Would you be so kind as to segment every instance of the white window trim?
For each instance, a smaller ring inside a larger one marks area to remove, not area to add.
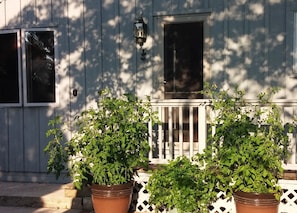
[[[21,71],[21,58],[20,41],[20,31],[16,29],[14,30],[1,30],[0,33],[1,34],[16,33],[17,37],[17,45],[18,63],[18,78],[19,96],[19,102],[17,103],[0,103],[0,108],[3,107],[18,107],[22,106],[22,88]]]
[[[22,47],[22,63],[23,67],[22,71],[23,77],[23,92],[24,100],[23,98],[24,104],[24,106],[28,107],[29,106],[35,107],[38,106],[51,106],[53,107],[58,105],[59,101],[57,100],[59,100],[58,93],[59,95],[58,88],[58,71],[57,54],[58,50],[57,49],[57,40],[56,35],[57,37],[57,33],[56,29],[50,28],[30,28],[26,29],[22,29],[21,31]],[[26,66],[26,62],[25,43],[25,32],[28,31],[53,31],[54,33],[54,45],[55,53],[54,51],[55,63],[55,102],[48,102],[42,103],[44,102],[34,103],[28,102],[27,97],[27,85]]]

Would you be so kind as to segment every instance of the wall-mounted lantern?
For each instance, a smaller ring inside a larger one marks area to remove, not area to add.
[[[142,17],[140,16],[134,23],[134,27],[133,32],[134,30],[134,35],[136,43],[136,44],[140,45],[141,49],[142,49],[141,58],[143,60],[145,59],[146,53],[142,47],[145,42],[146,42],[147,36],[147,24],[144,22]]]

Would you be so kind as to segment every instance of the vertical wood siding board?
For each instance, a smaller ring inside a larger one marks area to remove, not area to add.
[[[225,10],[225,1],[210,0],[210,2],[209,7],[212,8],[212,13],[211,15],[209,25],[210,23],[210,37],[212,41],[210,47],[210,63],[211,67],[215,67],[217,62],[222,64],[222,65],[218,71],[217,67],[215,71],[210,68],[211,76],[212,80],[220,81],[222,82],[223,81],[222,76],[223,73],[225,73],[224,59],[225,58],[224,54],[225,44],[226,46],[225,38],[227,30],[226,23],[226,16],[224,12]]]
[[[101,70],[101,63],[100,52],[100,46],[101,34],[100,28],[101,20],[100,1],[86,0],[85,3],[86,4],[85,9],[85,22],[87,26],[85,36],[86,48],[85,52],[86,64],[86,81],[85,85],[87,85],[86,94],[89,99],[94,99],[97,91],[100,87],[99,82]]]
[[[48,13],[48,22],[51,23],[55,23],[53,22],[54,18],[53,20],[54,13],[59,12],[57,11],[53,11],[53,0],[48,0],[49,4],[48,2],[48,8],[49,12]],[[61,2],[63,2],[62,0]],[[56,22],[55,24],[57,24]]]
[[[229,17],[230,15],[229,22],[228,31],[229,39],[231,39],[235,42],[238,43],[239,41],[238,39],[242,36],[244,35],[244,31],[245,15],[244,16],[245,9],[244,11],[245,6],[243,5],[236,5],[236,0],[230,1],[229,2],[228,8],[229,6]],[[236,58],[240,60],[239,65],[241,62],[241,57]],[[241,48],[240,44],[239,45]],[[238,60],[233,60],[236,61]]]
[[[70,104],[70,100],[71,96],[70,89],[71,82],[70,81],[70,40],[71,38],[69,32],[69,24],[68,7],[67,0],[63,0],[55,1],[57,0],[52,0],[53,14],[54,14],[53,18],[53,22],[58,24],[56,37],[57,41],[58,57],[58,65],[56,70],[57,74],[58,95],[59,103],[62,109],[62,111],[65,110],[63,113],[60,114],[67,114],[65,112],[71,112]]]
[[[87,89],[86,78],[87,64],[86,53],[87,43],[86,38],[86,34],[89,34],[90,32],[88,27],[89,23],[86,22],[87,9],[86,8],[86,1],[88,0],[83,0],[83,5],[82,10],[83,18],[82,23],[83,21],[83,39],[82,37],[83,41],[83,79],[84,97],[84,107],[86,104]]]
[[[153,50],[153,48],[158,46],[155,42],[154,40],[153,42],[153,46],[149,45],[150,39],[147,39],[147,41],[144,45],[143,47],[146,52],[145,60],[141,60],[141,50],[138,45],[137,46],[134,39],[133,41],[133,45],[137,52],[136,53],[136,75],[137,95],[143,98],[144,96],[145,95],[150,95],[153,89],[153,82],[155,78],[154,74],[153,73],[153,68],[151,64],[152,62],[152,55],[154,55]],[[154,32],[155,34],[154,29],[152,12],[153,8],[152,1],[148,0],[138,0],[137,2],[136,0],[135,12],[135,16],[138,16],[140,11],[141,11],[144,18],[144,20],[148,25],[148,36],[153,38]]]
[[[8,128],[8,116],[7,109],[5,108],[1,109],[0,110],[0,127],[1,125],[0,132],[0,171],[8,171],[9,149],[9,145],[8,140],[9,142],[9,138],[8,133],[9,135]]]
[[[186,9],[185,7],[184,9],[182,2],[181,4],[180,0],[171,0],[171,9],[172,13],[183,13]]]
[[[291,43],[291,46],[288,42],[289,32],[288,32],[290,28],[293,28],[293,24],[292,27],[287,27],[289,26],[288,19],[288,10],[287,10],[289,2],[287,1],[289,0],[285,0],[284,3],[284,43],[283,41],[284,49],[284,56],[283,65],[284,73],[286,77],[286,81],[288,81],[290,78],[287,77],[291,76],[290,77],[292,76],[292,73],[289,68],[289,62],[290,60],[288,56],[291,55],[290,52],[290,48],[293,47],[293,43]],[[291,91],[292,89],[287,82],[286,83],[286,97],[290,97],[288,96],[287,95],[288,91]],[[289,40],[292,41],[293,41],[293,39]],[[294,20],[294,18],[291,19]],[[293,35],[292,32],[291,35]],[[291,67],[293,67],[292,65]]]
[[[284,1],[282,1],[278,3],[270,3],[269,6],[269,18],[270,20],[269,31],[273,33],[278,33],[282,32],[285,22],[285,5]]]
[[[137,77],[139,61],[139,57],[140,57],[135,40],[134,35],[133,36],[133,41],[132,45],[133,45],[132,67],[133,71],[134,79],[133,79],[135,83],[134,84],[135,88],[137,88],[137,84],[138,80]],[[134,11],[134,17],[132,21],[134,23],[137,17],[138,13],[138,4],[139,0],[134,0],[134,8],[133,13]],[[152,29],[149,24],[148,23],[148,28],[151,29]],[[148,17],[148,18],[152,18],[152,15]],[[154,3],[151,3],[151,7],[152,5]],[[152,36],[152,32],[150,32],[151,34]],[[150,19],[149,20],[150,22]]]
[[[154,45],[152,47],[151,52],[152,56],[160,56],[160,54],[162,54],[160,50],[161,48],[162,42],[160,38],[161,36],[162,38],[162,32],[159,32],[159,18],[155,16],[156,12],[155,11],[155,1],[152,1],[151,10],[151,15],[152,13],[151,20],[151,25],[149,25],[151,31],[150,33],[152,36],[153,41]],[[152,79],[153,89],[152,98],[161,98],[157,96],[157,92],[161,89],[162,85],[161,80],[163,77],[162,73],[160,70],[160,66],[161,68],[162,61],[151,60],[152,66]]]
[[[85,52],[84,29],[85,25],[84,18],[84,0],[80,0],[75,2],[73,1],[68,3],[68,20],[69,20],[68,24],[69,58],[69,66],[70,88],[70,103],[71,115],[73,116],[80,112],[81,110],[85,108],[85,91],[86,87],[85,82]],[[73,96],[72,91],[77,88],[78,94],[77,96]]]
[[[38,108],[32,107],[28,108],[24,108],[24,149],[25,171],[28,172],[38,172],[39,170],[39,155],[40,147],[39,149],[40,137],[40,130],[39,115]]]
[[[211,9],[210,5],[210,1],[212,0],[204,0],[204,3],[203,4],[205,9]]]
[[[279,86],[280,82],[284,82],[283,80],[279,81],[280,79],[285,77],[284,74],[284,70],[283,63],[285,60],[285,42],[281,39],[284,39],[285,33],[284,35],[285,29],[285,7],[283,3],[279,3],[281,4],[270,4],[269,10],[269,32],[271,44],[270,42],[269,47],[270,47],[269,54],[269,65],[271,69],[269,71],[269,75],[273,77],[274,82],[270,82],[275,86]]]
[[[60,1],[55,0],[51,0],[51,22],[59,25],[59,27],[62,27],[63,25],[67,25],[67,0],[58,0]]]
[[[213,0],[212,1],[211,7],[215,8],[216,15],[219,17],[223,16],[223,18],[213,20],[215,25],[211,27],[213,32],[210,36],[214,36],[213,40],[214,42],[213,46],[209,49],[220,49],[222,50],[220,54],[216,54],[214,55],[218,55],[213,62],[215,66],[216,61],[217,62],[221,62],[222,66],[221,70],[217,71],[217,73],[215,73],[214,83],[220,84],[226,80],[227,76],[228,66],[226,58],[227,57],[226,52],[228,48],[226,40],[227,40],[229,35],[228,34],[229,19],[228,12],[228,0],[219,1]],[[213,73],[212,76],[214,76]]]
[[[31,25],[36,23],[35,5],[35,0],[21,0],[22,18],[22,25],[29,26],[33,26]]]
[[[189,13],[194,12],[198,10],[204,9],[208,9],[208,0],[195,0],[191,1],[177,0],[173,0],[172,3],[172,7],[174,11],[174,12],[182,14],[183,13]]]
[[[220,60],[223,60],[222,65],[223,63],[223,70],[220,72],[224,74],[217,75],[220,77],[218,78],[217,76],[215,82],[216,83],[220,84],[226,80],[227,76],[228,66],[227,61],[229,60],[226,60],[227,58],[226,52],[228,48],[226,40],[227,40],[229,35],[228,34],[229,21],[228,12],[228,0],[224,0],[223,2],[222,0],[222,9],[223,10],[219,11],[223,13],[223,19],[221,25],[222,23],[222,29],[221,34],[222,32],[222,37],[217,40],[219,41],[223,41],[222,48],[222,56]],[[218,3],[216,2],[218,1],[214,0],[214,4]],[[214,47],[217,49],[220,47],[218,46]],[[220,34],[220,29],[218,31]]]
[[[153,13],[156,14],[160,13],[171,14],[172,12],[172,4],[171,0],[162,1],[158,0],[153,0]]]
[[[223,11],[224,15],[223,24],[223,33],[222,40],[224,41],[223,56],[224,57],[222,57],[224,61],[223,62],[224,69],[223,70],[223,74],[218,76],[223,76],[223,78],[219,79],[216,80],[216,83],[220,83],[225,81],[227,77],[228,66],[228,62],[226,53],[228,48],[226,40],[228,39],[228,28],[229,24],[228,9],[228,0],[224,0],[224,2],[223,7],[224,7]]]
[[[23,109],[21,108],[12,108],[8,109],[8,127],[9,149],[8,153],[9,157],[9,171],[14,172],[20,172],[24,171],[24,142],[23,113]]]
[[[245,37],[246,37],[248,43],[250,40],[250,25],[248,17],[249,13],[249,0],[245,3],[244,8],[244,28],[243,32]],[[250,71],[251,67],[249,63],[246,63],[245,59],[250,59],[251,55],[251,53],[250,49],[252,45],[250,45],[247,49],[246,44],[242,44],[244,45],[245,53],[244,58],[246,58],[242,60],[244,60],[247,73],[247,78],[248,78]]]
[[[119,70],[125,79],[121,79],[125,88],[126,92],[131,92],[135,93],[136,87],[136,75],[135,77],[136,72],[135,57],[134,51],[136,46],[135,41],[133,35],[133,24],[135,20],[137,13],[135,15],[135,0],[129,2],[129,5],[123,4],[123,2],[119,0],[119,17],[121,17],[119,24],[119,32],[120,36],[119,49],[120,54],[119,61]],[[146,14],[144,18],[147,18]]]
[[[108,87],[116,91],[120,90],[119,84],[120,86],[118,75],[119,62],[119,58],[117,53],[118,49],[118,45],[116,42],[116,38],[118,35],[118,11],[117,9],[118,5],[118,1],[113,1],[108,5],[104,5],[102,1],[102,47],[103,55],[102,59],[103,71],[103,77],[102,81],[103,87]]]
[[[260,29],[265,29],[265,0],[250,0],[248,4],[261,4],[264,8],[264,14],[254,14],[252,10],[248,9],[248,13],[247,16],[250,17],[247,23],[248,25],[248,34],[250,39],[250,43],[254,45],[249,46],[249,57],[251,61],[251,63],[249,67],[247,79],[257,79],[258,83],[262,85],[264,84],[265,76],[263,71],[264,69],[265,71],[264,66],[266,66],[265,61],[266,61],[265,52],[265,39],[266,32]]]
[[[0,28],[4,28],[6,25],[6,15],[5,6],[5,2],[1,2],[3,3],[0,3]]]
[[[34,13],[34,18],[33,16],[34,22],[33,20],[34,25],[38,25],[39,24],[38,19],[38,14],[37,1],[39,0],[34,0],[33,6],[34,8],[33,7]]]
[[[286,32],[285,38],[286,48],[286,56],[285,60],[286,66],[286,73],[289,77],[290,76],[294,75],[293,64],[293,59],[292,54],[294,50],[293,44],[294,38],[294,14],[292,6],[289,2],[286,1],[286,24],[286,28],[285,32]],[[297,33],[295,33],[295,36],[297,36]]]
[[[1,5],[0,3],[0,8],[2,4],[4,10],[0,9],[0,16],[1,18],[2,14],[1,14],[3,11],[4,19],[2,20],[0,22],[0,24],[3,20],[4,24],[4,26],[10,28],[15,28],[20,27],[21,23],[21,4],[14,1],[2,1]]]
[[[248,64],[245,63],[245,59],[247,51],[247,48],[244,42],[246,38],[245,30],[246,30],[245,26],[246,22],[245,18],[246,18],[245,12],[246,12],[245,8],[245,3],[239,2],[235,0],[229,2],[228,7],[229,11],[228,42],[228,52],[230,53],[229,72],[226,80],[233,83],[237,84],[241,84],[247,78],[247,74]]]
[[[100,40],[99,41],[99,52],[100,64],[100,68],[101,70],[99,74],[100,74],[100,82],[99,86],[102,86],[99,88],[103,88],[104,86],[103,80],[104,78],[104,69],[103,60],[104,56],[103,49],[103,16],[102,1],[100,0],[99,3],[100,12],[99,21]]]
[[[269,3],[268,1],[264,1],[264,27],[265,33],[264,48],[265,65],[263,66],[265,71],[264,73],[263,71],[263,77],[264,81],[269,77],[270,67],[269,50],[269,22],[269,14],[270,12],[269,7]]]
[[[116,58],[116,67],[117,67],[116,71],[117,75],[117,79],[119,83],[119,88],[120,88],[125,91],[126,88],[127,90],[127,85],[123,81],[120,76],[121,72],[121,57],[120,59],[121,44],[123,41],[121,35],[123,29],[121,29],[121,23],[123,20],[123,19],[120,9],[120,4],[121,0],[117,0],[115,6],[114,4],[115,10],[115,16],[118,21],[115,29],[116,37],[116,48],[115,52]]]
[[[52,22],[52,0],[35,0],[35,8],[36,20],[36,24],[44,26],[47,26],[51,24]]]
[[[153,14],[154,14],[158,13],[156,12],[159,11],[159,4],[162,2],[159,0],[152,0],[152,4]]]
[[[48,121],[51,119],[53,119],[53,116],[50,117],[46,114],[48,114],[48,108],[40,108],[39,111],[39,129],[40,127],[39,136],[40,140],[39,147],[39,172],[47,172],[47,163],[48,157],[45,155],[44,150],[44,149],[48,142],[48,138],[46,136],[46,132],[49,128],[48,125]]]
[[[120,39],[120,23],[122,18],[120,12],[120,3],[118,3],[122,0],[115,0],[114,7],[114,15],[116,22],[115,28],[114,29],[115,41],[115,49],[113,50],[114,52],[115,58],[114,62],[115,66],[115,72],[118,85],[119,90],[122,89],[123,91],[123,87],[126,86],[120,77],[120,53],[119,55],[121,42]],[[124,91],[126,89],[125,87]]]

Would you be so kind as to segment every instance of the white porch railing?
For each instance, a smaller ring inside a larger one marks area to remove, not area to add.
[[[152,100],[153,110],[158,112],[158,114],[161,124],[157,126],[153,126],[149,123],[149,130],[150,136],[149,141],[151,149],[149,157],[152,164],[157,164],[166,163],[170,160],[182,155],[185,155],[191,157],[198,152],[203,152],[206,145],[207,136],[207,132],[210,127],[209,123],[212,111],[210,106],[211,102],[207,99],[172,99],[168,100]],[[297,111],[297,102],[281,100],[277,100],[275,103],[283,108],[283,118],[284,122],[291,121]],[[286,170],[297,170],[296,139],[296,133],[290,134],[291,140],[291,156],[287,164],[283,164]],[[255,100],[250,102],[256,104]]]

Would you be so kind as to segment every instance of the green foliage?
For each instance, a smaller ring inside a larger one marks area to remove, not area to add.
[[[62,131],[60,126],[62,122],[62,117],[58,116],[52,120],[50,120],[48,124],[50,128],[46,133],[46,137],[52,137],[44,149],[44,152],[48,153],[49,157],[47,169],[49,173],[55,173],[57,179],[61,174],[61,170],[62,172],[65,168],[65,163],[67,160],[67,156],[62,143],[64,138],[63,135],[63,131]]]
[[[281,189],[277,183],[283,172],[282,162],[287,159],[289,152],[288,148],[289,144],[289,139],[287,133],[295,128],[293,124],[283,124],[281,117],[281,109],[274,104],[271,100],[272,95],[277,91],[273,90],[258,95],[258,100],[260,104],[254,105],[248,102],[244,97],[244,93],[236,88],[232,91],[226,91],[216,92],[212,88],[206,90],[205,94],[212,98],[213,102],[213,109],[216,113],[215,119],[211,125],[216,127],[215,134],[210,134],[207,148],[203,157],[208,167],[217,171],[218,188],[226,192],[230,196],[237,191],[264,193],[271,193],[275,194],[276,198],[280,198]]]
[[[283,124],[281,117],[281,109],[271,102],[271,97],[277,90],[272,90],[258,95],[258,104],[249,103],[244,97],[244,93],[237,88],[231,91],[217,91],[215,87],[206,86],[203,93],[212,100],[212,107],[215,113],[215,117],[209,129],[208,139],[206,148],[202,154],[197,154],[194,158],[190,160],[185,157],[177,158],[158,170],[154,171],[148,182],[147,188],[150,195],[150,203],[154,204],[157,208],[176,209],[180,212],[208,212],[207,207],[213,202],[217,200],[217,195],[218,191],[222,191],[226,193],[227,197],[231,197],[233,193],[237,191],[263,193],[273,193],[277,199],[280,199],[281,193],[281,189],[278,184],[278,180],[281,176],[283,171],[282,162],[286,160],[289,154],[289,139],[287,133],[293,131],[297,128],[294,123],[288,124]],[[215,134],[211,132],[213,128],[210,128],[215,126]]]
[[[49,165],[49,171],[54,172],[59,176],[64,164],[67,160],[70,174],[76,187],[80,188],[83,183],[95,183],[103,185],[109,185],[125,183],[131,181],[136,173],[135,167],[146,167],[148,163],[148,153],[150,148],[148,142],[148,122],[152,121],[154,125],[157,121],[157,116],[155,112],[152,112],[149,98],[146,100],[141,100],[130,94],[127,94],[119,98],[112,97],[108,90],[103,90],[100,94],[101,99],[98,102],[98,107],[94,109],[88,109],[84,111],[76,118],[77,130],[69,141],[66,142],[64,147],[59,143],[57,151],[49,149],[54,145],[48,145],[45,151],[50,154]],[[61,130],[53,128],[48,131],[48,135],[54,135],[54,138],[62,139]],[[60,155],[64,157],[55,159]],[[54,144],[50,140],[49,144]],[[49,121],[51,123],[56,121]]]
[[[147,188],[150,195],[149,202],[155,205],[157,209],[162,208],[171,209],[176,208],[180,212],[208,212],[208,207],[212,202],[216,200],[217,196],[215,173],[204,169],[203,170],[201,165],[194,163],[188,158],[183,156],[171,161],[158,170],[154,171],[147,184]]]

